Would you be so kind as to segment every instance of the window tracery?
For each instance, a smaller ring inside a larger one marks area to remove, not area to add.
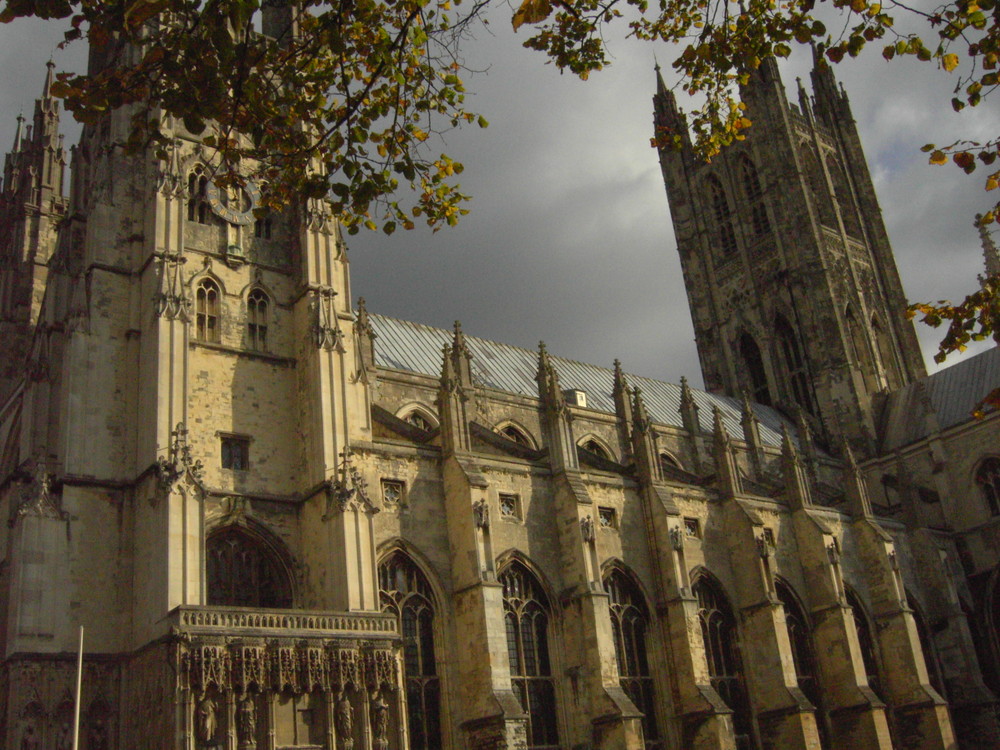
[[[211,211],[208,201],[208,178],[200,164],[188,175],[187,204],[187,215],[188,221],[204,224],[208,224]]]
[[[826,749],[829,745],[823,711],[823,697],[819,682],[811,624],[799,600],[791,589],[784,581],[777,579],[775,583],[776,594],[784,609],[786,626],[791,647],[794,668],[799,688],[816,709],[816,721],[822,747]]]
[[[751,222],[754,233],[758,238],[770,233],[770,226],[758,173],[755,165],[750,158],[745,155],[741,159],[741,169],[745,193],[749,202],[751,214]]]
[[[641,593],[634,584],[621,570],[613,569],[605,578],[604,584],[610,598],[610,615],[621,687],[643,714],[643,731],[647,748],[659,747],[659,737],[655,709],[655,688],[649,665],[646,635],[649,629],[649,615]]]
[[[740,335],[739,344],[740,353],[746,366],[746,372],[750,381],[751,394],[755,402],[765,405],[771,405],[771,400],[766,373],[760,349],[751,335],[745,332]]]
[[[736,238],[732,220],[732,216],[727,197],[720,181],[716,176],[712,175],[708,179],[708,186],[712,208],[716,226],[718,244],[723,256],[728,256],[734,253],[737,248]]]
[[[250,349],[267,352],[268,317],[270,302],[268,295],[261,289],[257,288],[250,292],[247,299],[248,340]]]
[[[809,412],[814,412],[808,384],[808,378],[803,358],[794,331],[785,318],[779,315],[775,321],[775,330],[778,346],[784,366],[788,381],[788,387],[794,401]]]
[[[535,577],[521,564],[515,561],[508,565],[498,577],[503,589],[507,646],[512,686],[528,718],[527,726],[528,750],[545,750],[558,748],[559,739],[557,726],[555,693],[548,647],[548,600]]]
[[[812,146],[803,144],[801,150],[808,186],[821,224],[832,228],[836,228],[836,218],[830,197],[826,179],[823,169],[816,152]]]
[[[589,439],[582,444],[583,449],[598,456],[607,460],[613,460],[613,458],[608,450],[600,443],[594,439]]]
[[[432,422],[417,410],[413,410],[404,417],[404,421],[424,431],[432,431],[434,428]]]
[[[435,750],[441,746],[442,740],[440,721],[441,712],[440,681],[436,671],[434,640],[434,598],[427,579],[417,566],[401,551],[396,550],[379,564],[379,581],[382,610],[393,614],[398,618],[403,639],[404,663],[409,733],[409,750]]]
[[[501,434],[508,439],[524,447],[528,448],[532,447],[530,440],[520,429],[513,425],[508,425],[500,429],[500,434]]]
[[[691,586],[699,605],[699,615],[711,684],[733,712],[734,731],[738,750],[752,750],[755,746],[752,727],[752,711],[747,695],[738,646],[735,617],[727,600],[716,583],[708,575],[703,575]]]
[[[826,159],[828,169],[833,185],[835,198],[840,210],[845,232],[850,236],[859,238],[863,235],[859,216],[854,204],[846,174],[838,158],[830,154]]]
[[[195,321],[196,325],[195,338],[199,340],[218,344],[221,340],[219,320],[219,311],[220,293],[217,284],[210,279],[204,279],[197,285],[195,302],[196,312]]]
[[[208,601],[209,605],[266,608],[289,608],[293,605],[290,581],[281,564],[272,552],[240,528],[228,527],[211,535],[206,543]]]
[[[975,481],[979,489],[987,508],[992,516],[1000,515],[1000,459],[993,457],[989,457],[982,461],[976,472]]]
[[[882,698],[882,690],[877,657],[872,632],[867,615],[857,595],[849,589],[846,593],[847,603],[851,608],[858,638],[859,645],[869,687],[878,697]]]

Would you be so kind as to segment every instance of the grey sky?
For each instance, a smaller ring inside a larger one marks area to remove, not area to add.
[[[486,71],[467,80],[471,108],[490,120],[489,129],[470,128],[449,136],[447,145],[432,144],[465,164],[462,187],[475,198],[460,226],[433,234],[420,228],[389,237],[369,232],[349,238],[353,297],[366,296],[370,310],[446,328],[459,318],[469,334],[533,348],[543,338],[553,354],[608,366],[618,356],[629,372],[675,381],[682,375],[701,383],[689,314],[655,150],[650,147],[654,53],[669,72],[670,48],[621,40],[613,43],[614,64],[585,82],[560,74],[537,53],[519,48],[526,34],[512,35],[501,6],[494,14],[493,34],[482,30],[466,49],[469,66]],[[927,142],[947,143],[962,137],[985,140],[996,134],[997,100],[956,116],[948,104],[955,79],[929,65],[907,60],[885,63],[875,51],[836,67],[836,75],[848,90],[909,299],[957,298],[972,290],[983,258],[972,216],[988,205],[983,172],[964,177],[956,167],[930,167],[918,147]],[[60,33],[52,25],[36,22],[0,26],[0,150],[9,148],[19,107],[29,115]],[[806,54],[783,66],[785,85],[794,100],[795,75],[808,79]],[[83,47],[54,57],[60,66],[79,64]],[[918,327],[926,352],[931,352],[939,333]]]

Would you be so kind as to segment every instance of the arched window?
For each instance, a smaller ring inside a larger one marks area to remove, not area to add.
[[[829,227],[836,227],[836,219],[829,193],[825,175],[815,150],[811,145],[802,144],[801,151],[806,179],[814,204],[819,215],[819,219],[822,224]]]
[[[529,439],[520,429],[513,425],[507,425],[500,430],[500,434],[519,445],[528,448],[532,447],[531,441]]]
[[[404,421],[419,429],[426,431],[430,431],[434,429],[433,425],[419,410],[413,410],[404,417]]]
[[[503,589],[507,647],[513,689],[528,717],[527,736],[529,749],[541,750],[559,746],[555,693],[548,647],[548,601],[537,580],[523,565],[514,561],[498,577]]]
[[[980,489],[983,499],[991,515],[1000,515],[1000,459],[993,457],[988,457],[981,462],[976,472],[975,480]]]
[[[187,217],[189,221],[204,224],[209,223],[210,209],[207,198],[208,180],[203,168],[199,165],[188,175],[187,204]]]
[[[888,330],[879,320],[877,316],[873,314],[871,320],[871,327],[873,338],[886,380],[891,388],[897,381],[896,375],[898,371],[894,354],[894,348]]]
[[[758,238],[770,233],[770,226],[759,178],[758,172],[752,160],[744,154],[741,159],[741,169],[744,187],[751,211],[751,221],[754,233]]]
[[[869,344],[853,310],[853,306],[848,305],[845,315],[850,340],[850,344],[855,366],[860,371],[866,388],[869,393],[878,390],[875,378],[874,364],[869,355]]]
[[[778,346],[787,378],[788,387],[795,402],[812,414],[813,409],[808,386],[808,379],[800,349],[794,331],[790,325],[780,314],[775,321],[775,332]]]
[[[630,579],[620,570],[613,569],[605,578],[604,585],[610,597],[610,614],[621,687],[643,714],[643,733],[648,747],[658,743],[659,736],[655,712],[655,692],[647,655],[646,633],[649,629],[649,616],[641,593]]]
[[[683,470],[683,468],[677,459],[665,452],[659,454],[659,459],[661,468],[669,472],[672,469],[679,469]]]
[[[752,712],[747,695],[737,641],[736,622],[731,608],[717,583],[707,575],[701,575],[693,585],[692,590],[699,603],[699,615],[711,684],[733,712],[734,728],[738,750],[745,750],[755,747],[752,726]]]
[[[735,232],[733,227],[731,213],[727,197],[720,181],[716,176],[712,175],[708,177],[708,186],[716,228],[718,246],[724,256],[728,256],[735,252],[737,248]]]
[[[292,604],[291,582],[288,575],[276,554],[265,545],[238,527],[228,527],[212,534],[206,542],[208,605],[265,608],[290,608]]]
[[[934,646],[933,640],[922,611],[913,596],[907,591],[907,603],[911,610],[925,662],[931,686],[942,696],[946,697],[944,682],[942,678],[936,650]]]
[[[803,693],[816,709],[816,721],[822,747],[826,748],[829,744],[823,712],[823,701],[818,676],[812,632],[810,622],[798,598],[785,582],[779,579],[775,583],[776,594],[784,609],[786,626],[791,647],[794,667],[798,684]]]
[[[867,679],[869,686],[878,697],[882,698],[882,689],[875,646],[869,621],[863,606],[855,592],[849,589],[846,593],[847,603],[851,607],[856,630]]]
[[[261,289],[253,289],[249,294],[247,300],[247,318],[249,347],[254,350],[267,352],[267,342],[269,299],[268,295]]]
[[[602,458],[608,460],[613,460],[613,458],[608,450],[600,443],[594,439],[589,439],[580,446],[585,450]]]
[[[380,563],[378,569],[382,611],[394,614],[399,620],[403,643],[409,736],[409,750],[436,750],[442,743],[440,720],[441,709],[440,694],[440,682],[436,672],[433,626],[434,614],[433,596],[428,582],[423,574],[403,552],[396,550]]]
[[[753,399],[758,403],[770,406],[771,400],[764,365],[760,350],[752,336],[744,331],[739,338],[739,350],[745,366]]]
[[[196,328],[195,337],[199,340],[216,343],[221,340],[219,320],[219,312],[220,294],[218,286],[211,279],[204,279],[198,285],[196,291]]]
[[[839,159],[829,154],[826,159],[827,167],[833,184],[835,197],[840,210],[845,232],[852,237],[862,237],[860,218],[854,204],[847,178]]]

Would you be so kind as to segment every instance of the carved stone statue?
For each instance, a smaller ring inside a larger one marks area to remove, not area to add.
[[[354,743],[353,736],[353,708],[349,699],[345,693],[341,693],[336,705],[335,712],[335,722],[339,747],[343,750],[353,750]]]
[[[87,737],[88,741],[88,750],[108,750],[109,744],[106,725],[102,719],[98,718],[92,721],[88,729],[88,733]]]
[[[388,706],[380,691],[372,705],[372,725],[375,741],[374,743],[376,750],[385,750],[388,746],[388,725],[389,717]]]
[[[20,745],[20,750],[40,750],[40,742],[39,738],[36,734],[34,726],[30,724],[25,728]]]
[[[485,500],[480,500],[473,504],[473,508],[475,523],[476,527],[486,530],[489,526],[489,508]]]
[[[238,709],[237,720],[237,724],[239,747],[248,749],[256,747],[256,706],[252,694],[246,694],[240,702]]]
[[[197,706],[195,731],[196,739],[203,745],[209,745],[214,738],[217,726],[216,717],[216,707],[214,701],[207,694],[202,697]]]

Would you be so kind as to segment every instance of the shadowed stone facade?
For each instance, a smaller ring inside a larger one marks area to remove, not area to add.
[[[121,153],[128,112],[84,128],[64,200],[57,106],[45,85],[30,135],[19,131],[0,193],[4,349],[13,355],[0,383],[0,550],[0,749],[68,748],[77,627],[87,630],[81,728],[84,750],[361,750],[488,749],[997,748],[995,582],[1000,486],[997,416],[971,421],[970,408],[1000,372],[996,351],[928,378],[901,312],[903,297],[846,101],[826,72],[816,74],[816,101],[789,107],[774,70],[766,67],[749,98],[757,127],[747,142],[706,169],[682,153],[661,155],[709,393],[537,352],[372,314],[352,296],[346,247],[328,205],[316,200],[272,216],[254,214],[255,188],[227,195],[211,183],[211,159],[177,123],[164,123],[174,143],[166,163]],[[802,166],[803,143],[845,169],[845,180]],[[662,84],[655,101],[658,127],[680,127],[682,116]]]

